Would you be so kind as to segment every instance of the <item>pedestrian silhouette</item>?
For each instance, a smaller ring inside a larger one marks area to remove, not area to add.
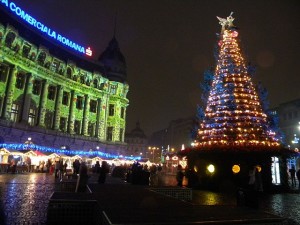
[[[292,187],[295,187],[296,185],[296,178],[295,177],[296,171],[294,166],[293,166],[289,169],[292,185]]]

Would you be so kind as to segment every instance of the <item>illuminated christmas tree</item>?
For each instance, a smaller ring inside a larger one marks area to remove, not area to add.
[[[195,142],[195,147],[207,147],[212,146],[223,147],[227,146],[232,147],[242,147],[246,146],[259,147],[271,147],[280,146],[279,141],[276,137],[275,132],[270,129],[269,121],[266,114],[263,110],[262,103],[259,98],[256,88],[251,79],[251,70],[246,63],[239,46],[239,34],[237,29],[233,24],[234,19],[231,14],[225,19],[218,17],[222,28],[218,44],[219,48],[217,63],[208,96],[204,117],[200,123],[197,139]]]

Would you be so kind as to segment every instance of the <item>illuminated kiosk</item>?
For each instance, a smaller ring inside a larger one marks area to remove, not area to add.
[[[251,174],[256,167],[259,171],[256,175],[256,186],[258,191],[269,191],[277,189],[288,189],[286,159],[293,153],[280,145],[280,139],[272,129],[272,119],[268,117],[263,108],[263,103],[258,94],[258,90],[252,82],[249,70],[241,53],[238,41],[238,30],[233,24],[234,19],[231,14],[227,19],[218,18],[222,27],[218,42],[219,47],[216,67],[210,80],[206,80],[208,87],[206,102],[206,108],[200,116],[199,127],[196,139],[191,149],[186,149],[180,153],[188,156],[188,176],[195,178],[190,186],[195,186],[206,188],[227,191],[234,191],[238,187],[249,187],[249,173]]]
[[[79,44],[66,37],[30,15],[12,1],[0,1],[0,127],[0,137],[1,143],[23,143],[30,135],[36,145],[51,147],[58,150],[63,146],[68,146],[72,150],[109,152],[118,155],[126,155],[126,145],[124,139],[126,120],[126,111],[129,101],[126,97],[129,89],[126,79],[126,61],[120,50],[117,40],[113,37],[105,51],[100,56],[98,61],[87,58],[92,55],[92,49]]]

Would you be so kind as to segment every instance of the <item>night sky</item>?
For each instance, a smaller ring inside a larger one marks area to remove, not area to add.
[[[124,0],[11,0],[25,11],[41,22],[74,41],[85,46],[92,46],[95,60],[104,51],[114,34],[114,26],[116,17],[116,36],[127,63],[127,75],[130,88],[128,95],[130,103],[127,112],[127,132],[132,130],[135,126],[136,121],[140,121],[141,127],[149,137],[153,132],[167,127],[171,120],[193,116],[196,112],[196,105],[201,102],[199,85],[203,78],[203,71],[215,66],[214,51],[217,40],[216,33],[221,32],[216,15],[225,18],[232,12],[235,19],[234,24],[240,28],[239,35],[246,60],[256,66],[257,72],[254,78],[256,84],[259,80],[268,91],[270,106],[274,107],[281,103],[300,98],[300,75],[297,67],[300,63],[300,16],[300,2],[296,0],[229,0]]]

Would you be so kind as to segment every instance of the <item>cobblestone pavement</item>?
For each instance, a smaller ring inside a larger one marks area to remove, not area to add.
[[[53,176],[46,174],[28,173],[30,174],[0,174],[0,213],[1,211],[1,204],[6,218],[6,225],[39,225],[46,224],[47,210],[49,199],[55,188],[55,180]],[[260,209],[267,212],[287,218],[288,218],[288,224],[295,225],[300,225],[300,194],[296,192],[295,193],[291,193],[268,195],[262,195],[260,203]],[[194,203],[204,205],[235,205],[236,203],[235,196],[227,195],[205,191],[194,190],[193,195]],[[96,178],[92,177],[89,182],[97,182]],[[0,225],[2,225],[1,222],[1,212],[0,215]]]
[[[29,174],[0,174],[0,196],[1,202],[3,206],[4,215],[6,219],[6,223],[5,224],[9,225],[34,224],[38,225],[42,224],[46,224],[46,216],[49,199],[54,190],[54,177],[46,174],[40,174],[33,173]]]

